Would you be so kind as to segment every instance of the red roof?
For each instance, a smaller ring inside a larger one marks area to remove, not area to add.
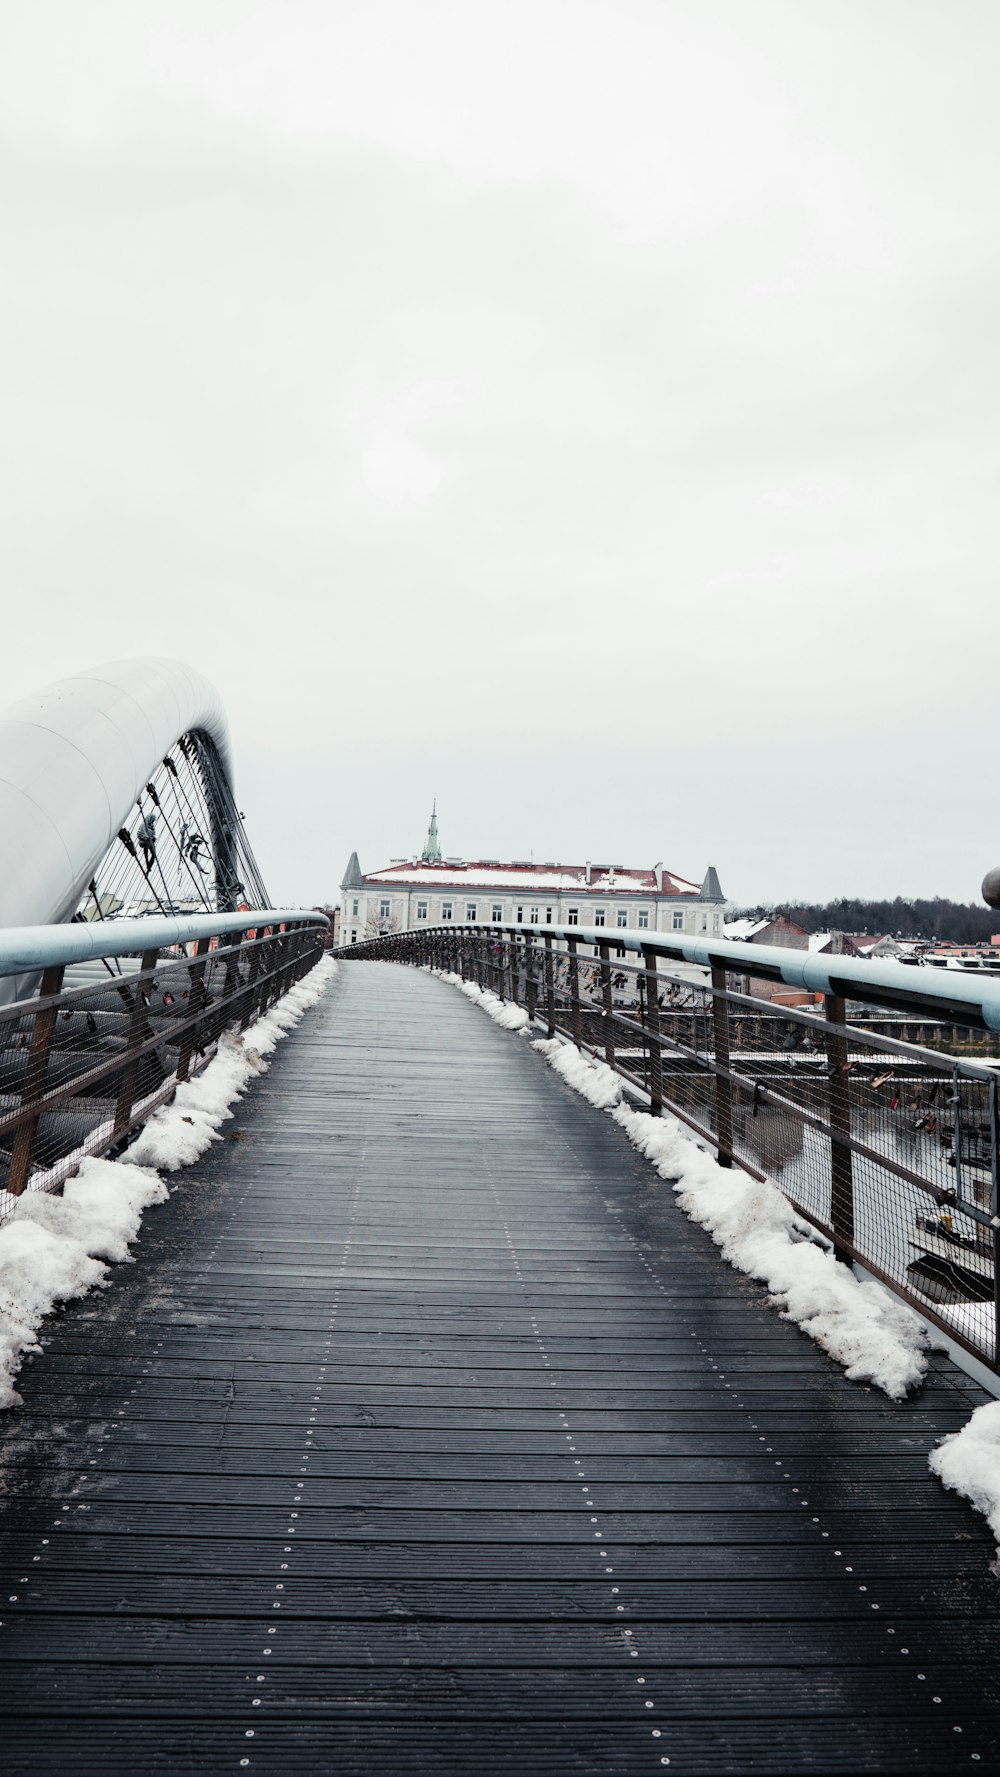
[[[586,865],[478,860],[428,862],[422,859],[399,862],[363,876],[363,881],[375,887],[395,883],[424,887],[444,886],[501,890],[520,886],[530,890],[601,895],[699,895],[699,886],[664,870],[659,891],[653,869],[591,863],[589,885]]]

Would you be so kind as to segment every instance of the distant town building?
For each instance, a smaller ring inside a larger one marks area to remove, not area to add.
[[[340,907],[325,904],[316,906],[315,911],[322,913],[329,919],[330,923],[325,940],[325,947],[330,948],[338,946],[340,941]]]
[[[838,931],[810,933],[802,926],[782,916],[771,918],[740,918],[726,922],[723,928],[724,936],[730,940],[748,943],[806,950],[814,954],[866,958],[899,957],[903,947],[894,937],[885,935],[855,934]]]
[[[727,940],[805,950],[809,948],[809,935],[805,928],[781,916],[770,918],[740,918],[724,923],[723,934]]]
[[[381,933],[450,923],[597,927],[655,934],[721,935],[725,899],[715,868],[710,865],[700,885],[665,869],[661,862],[648,867],[588,862],[581,864],[490,859],[466,860],[441,856],[435,804],[425,846],[419,857],[395,861],[371,873],[362,872],[356,851],[352,854],[341,888],[341,941],[347,945]]]

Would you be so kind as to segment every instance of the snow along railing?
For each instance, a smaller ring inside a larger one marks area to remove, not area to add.
[[[601,1057],[655,1113],[670,1112],[717,1152],[720,1162],[772,1180],[843,1259],[858,1262],[999,1375],[997,1292],[1000,1267],[998,1062],[951,1053],[960,1035],[994,1055],[1000,1054],[1000,980],[946,976],[888,961],[866,961],[711,939],[668,939],[615,928],[455,925],[393,934],[339,951],[345,959],[388,959],[455,973],[524,1008],[535,1025]],[[928,1039],[923,1044],[883,1034],[877,1023]]]
[[[0,1006],[0,1221],[26,1189],[56,1190],[85,1157],[114,1149],[211,1056],[224,1029],[244,1031],[320,960],[329,923],[321,913],[261,908],[244,912],[130,919],[0,930],[0,980],[16,978],[20,999]],[[66,982],[67,967],[87,977],[80,986]]]

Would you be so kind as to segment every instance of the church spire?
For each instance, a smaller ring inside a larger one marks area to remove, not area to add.
[[[436,795],[433,804],[431,820],[425,845],[422,855],[422,862],[440,862],[442,858],[437,827],[436,810]]]

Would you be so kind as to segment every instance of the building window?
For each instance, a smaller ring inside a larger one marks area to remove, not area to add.
[[[553,908],[549,905],[546,909],[546,917],[545,924],[553,924]]]
[[[628,910],[619,908],[616,913],[616,926],[620,929],[628,926]]]
[[[442,902],[441,915],[442,921],[451,921],[453,917],[453,904],[450,900]]]
[[[595,927],[604,927],[606,922],[605,913],[605,909],[601,908],[596,908],[594,914],[594,923]]]
[[[352,903],[352,916],[356,918],[359,916],[359,901],[356,897]]]
[[[380,919],[388,919],[391,914],[391,902],[387,899],[382,899],[379,903],[379,915]]]
[[[474,923],[477,919],[477,903],[467,903],[466,908],[466,923]]]
[[[523,923],[524,913],[523,904],[516,907],[516,923]]]
[[[674,910],[672,918],[672,922],[673,930],[678,931],[683,930],[684,918],[683,913],[679,910]]]
[[[701,928],[702,932],[707,932],[708,928],[708,917],[706,913],[701,916]]]
[[[539,908],[536,906],[532,906],[530,910],[530,923],[536,926],[539,922]]]
[[[492,922],[498,924],[502,922],[503,916],[502,904],[494,904],[492,907]]]
[[[720,916],[716,913],[713,917],[713,932],[718,933],[720,929]]]
[[[428,902],[425,900],[418,900],[416,904],[416,919],[425,921],[428,916]]]
[[[579,912],[578,908],[572,907],[567,910],[567,924],[570,926],[577,926],[579,922],[578,916]]]
[[[351,943],[354,944],[357,942],[357,933],[356,929],[352,929],[351,934]]]
[[[649,915],[648,910],[643,909],[638,912],[638,927],[641,929],[649,929]]]
[[[628,954],[624,947],[616,947],[616,958],[619,960],[624,960]]]

